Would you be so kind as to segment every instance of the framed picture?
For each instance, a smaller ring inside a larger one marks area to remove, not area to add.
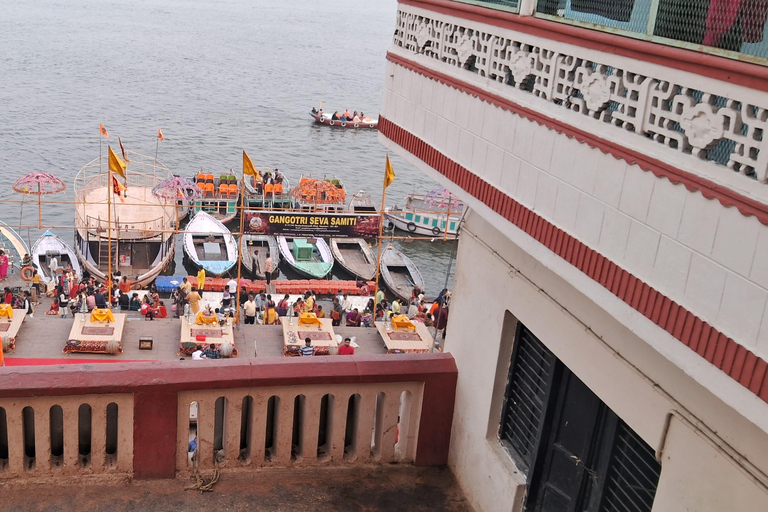
[[[153,338],[151,337],[141,337],[139,340],[139,349],[142,350],[152,350],[153,346]]]

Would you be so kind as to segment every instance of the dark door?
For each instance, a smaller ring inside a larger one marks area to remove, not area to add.
[[[528,510],[547,512],[580,512],[588,508],[589,492],[596,482],[592,481],[597,473],[592,466],[596,465],[598,448],[596,442],[604,414],[607,409],[597,396],[569,370],[565,369],[561,378],[556,395],[553,420],[548,432],[543,433],[541,448],[531,482]]]

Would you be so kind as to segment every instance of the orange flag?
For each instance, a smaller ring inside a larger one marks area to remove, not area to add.
[[[124,202],[124,191],[127,189],[123,185],[119,183],[115,176],[112,176],[112,183],[113,193],[115,194],[120,198],[121,202]]]
[[[126,155],[125,149],[121,141],[121,139],[118,135],[118,139],[119,143],[122,153],[123,159],[126,164],[129,164],[130,162]]]
[[[162,133],[161,129],[158,129],[158,131],[157,138],[161,141],[165,140],[164,139],[164,137]]]
[[[105,138],[109,138],[109,135],[106,129],[103,125],[104,124],[100,124],[100,132]]]

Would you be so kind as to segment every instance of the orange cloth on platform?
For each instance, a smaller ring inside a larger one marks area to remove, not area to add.
[[[196,324],[214,324],[218,323],[218,319],[215,315],[208,317],[204,315],[204,311],[199,311],[196,317]]]
[[[406,315],[398,315],[393,317],[391,321],[392,325],[397,329],[407,329],[415,331],[416,329],[415,325],[408,319]]]
[[[9,318],[13,318],[13,310],[11,305],[9,304],[0,304],[0,317],[5,316]]]
[[[111,310],[109,309],[95,309],[91,312],[91,316],[90,318],[91,322],[97,321],[101,321],[114,322],[115,320]]]
[[[315,313],[305,312],[300,314],[298,325],[303,325],[316,324],[321,325],[321,321],[317,317]]]

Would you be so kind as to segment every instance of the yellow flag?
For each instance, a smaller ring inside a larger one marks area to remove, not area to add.
[[[260,175],[257,172],[250,158],[244,150],[243,153],[243,173],[260,179]]]
[[[391,164],[388,155],[386,157],[385,173],[384,182],[384,188],[386,188],[394,181],[395,175]]]
[[[109,169],[113,172],[119,175],[125,179],[126,177],[125,172],[126,168],[126,164],[116,155],[110,146],[108,146],[108,159]]]

